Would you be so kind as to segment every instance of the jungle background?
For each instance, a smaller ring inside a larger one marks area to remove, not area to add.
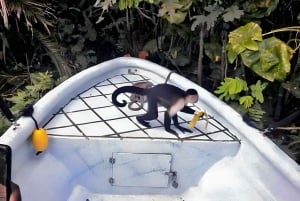
[[[0,87],[1,95],[17,119],[20,115],[20,111],[27,105],[35,102],[51,89],[69,77],[91,66],[107,60],[122,56],[132,56],[150,60],[166,67],[186,77],[210,91],[241,113],[248,124],[268,132],[263,133],[272,140],[296,161],[300,163],[300,56],[299,52],[300,42],[300,0],[294,0],[167,0],[71,0],[35,0],[0,0],[1,15],[0,28]],[[0,132],[3,133],[11,123],[0,113]]]

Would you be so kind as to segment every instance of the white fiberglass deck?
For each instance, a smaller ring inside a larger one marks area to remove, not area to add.
[[[120,74],[100,82],[73,98],[50,119],[44,126],[55,145],[68,147],[72,144],[71,148],[75,150],[75,154],[71,154],[73,159],[69,160],[70,152],[56,152],[53,147],[51,153],[65,159],[62,163],[69,169],[79,168],[72,177],[71,181],[73,188],[69,200],[118,200],[150,200],[184,200],[182,193],[191,187],[196,186],[204,172],[214,163],[224,157],[229,157],[237,153],[240,143],[238,138],[212,116],[208,115],[208,122],[204,119],[199,120],[192,133],[182,133],[177,130],[179,137],[175,136],[165,131],[163,127],[163,107],[159,107],[159,118],[151,122],[151,128],[142,127],[136,120],[136,116],[145,113],[147,109],[146,103],[143,110],[135,111],[131,110],[127,107],[119,108],[114,106],[111,101],[111,94],[118,87],[128,85],[143,81],[156,82],[142,75],[136,74]],[[187,127],[192,115],[178,113],[180,125]],[[197,111],[204,111],[195,104],[190,106]],[[130,93],[119,98],[129,101]],[[222,150],[216,152],[211,148],[216,146]],[[80,164],[82,159],[85,165]],[[95,191],[95,195],[89,191]],[[92,154],[87,152],[97,152]],[[142,194],[151,194],[146,196]],[[173,176],[169,174],[177,174]]]
[[[192,133],[180,133],[177,137],[165,131],[162,124],[164,108],[160,107],[159,119],[151,122],[152,128],[146,128],[137,123],[136,117],[147,110],[131,111],[127,107],[121,108],[115,107],[111,102],[111,94],[117,87],[132,84],[141,81],[148,80],[156,84],[164,82],[170,71],[148,61],[132,58],[118,58],[90,68],[72,77],[50,92],[34,105],[34,116],[40,125],[45,127],[49,136],[49,148],[40,155],[36,156],[29,139],[35,123],[29,118],[18,119],[18,125],[14,130],[13,126],[0,138],[0,142],[11,146],[13,150],[13,160],[12,179],[20,185],[23,201],[188,201],[297,201],[300,196],[300,167],[274,144],[257,130],[246,125],[239,114],[212,94],[188,80],[174,73],[170,77],[169,83],[176,85],[183,89],[195,88],[200,95],[199,102],[190,106],[195,110],[208,112],[208,124],[206,128],[204,119],[199,120]],[[179,113],[180,123],[186,127],[193,115]],[[130,93],[118,97],[128,99]]]
[[[155,139],[186,140],[211,141],[238,141],[238,138],[212,116],[208,114],[208,123],[205,118],[199,120],[192,133],[181,133],[177,129],[179,136],[177,137],[163,130],[163,114],[165,109],[159,106],[159,115],[158,120],[151,121],[152,128],[148,128],[144,127],[136,121],[136,116],[146,113],[147,105],[145,104],[144,109],[136,111],[131,110],[127,107],[119,108],[113,105],[111,101],[111,95],[118,87],[125,86],[130,86],[137,82],[148,81],[155,83],[144,76],[136,74],[126,74],[115,76],[102,81],[84,92],[75,97],[63,108],[56,113],[44,127],[47,129],[48,136],[83,137],[88,139],[93,137],[98,138]],[[179,123],[185,127],[187,127],[193,116],[185,113],[178,113]],[[190,106],[197,111],[205,111],[196,105]],[[125,100],[129,102],[129,96],[121,95],[120,99]]]

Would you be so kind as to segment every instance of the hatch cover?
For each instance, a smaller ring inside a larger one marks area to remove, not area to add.
[[[111,159],[113,171],[112,172],[111,184],[115,186],[138,187],[168,187],[168,183],[169,177],[168,173],[170,172],[172,158],[171,154],[158,153],[152,154],[154,153],[113,153],[113,158]]]

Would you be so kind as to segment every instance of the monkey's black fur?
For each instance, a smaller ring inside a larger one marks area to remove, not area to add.
[[[168,112],[168,110],[177,103],[180,99],[184,99],[190,95],[199,95],[195,89],[189,89],[185,91],[175,86],[168,84],[159,84],[151,88],[145,89],[133,86],[127,86],[121,87],[115,90],[112,95],[112,101],[114,105],[118,107],[125,107],[127,103],[124,99],[121,103],[117,101],[117,96],[122,93],[132,93],[147,96],[148,104],[148,110],[146,114],[137,117],[138,122],[147,127],[151,127],[148,121],[158,118],[158,103],[163,106],[167,108],[164,117],[164,124],[165,130],[173,134],[178,135],[175,131],[170,128],[171,122],[171,118]],[[179,125],[178,120],[177,113],[172,118],[174,122],[175,127],[176,127],[183,132],[192,132],[191,130],[184,128]],[[194,110],[189,107],[185,105],[180,111],[186,113],[190,114],[194,114],[195,110]]]

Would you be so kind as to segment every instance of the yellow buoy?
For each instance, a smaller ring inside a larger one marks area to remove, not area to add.
[[[33,130],[31,141],[32,139],[32,144],[34,148],[37,152],[37,155],[42,152],[47,148],[48,144],[48,136],[45,130],[46,129],[40,128]]]

